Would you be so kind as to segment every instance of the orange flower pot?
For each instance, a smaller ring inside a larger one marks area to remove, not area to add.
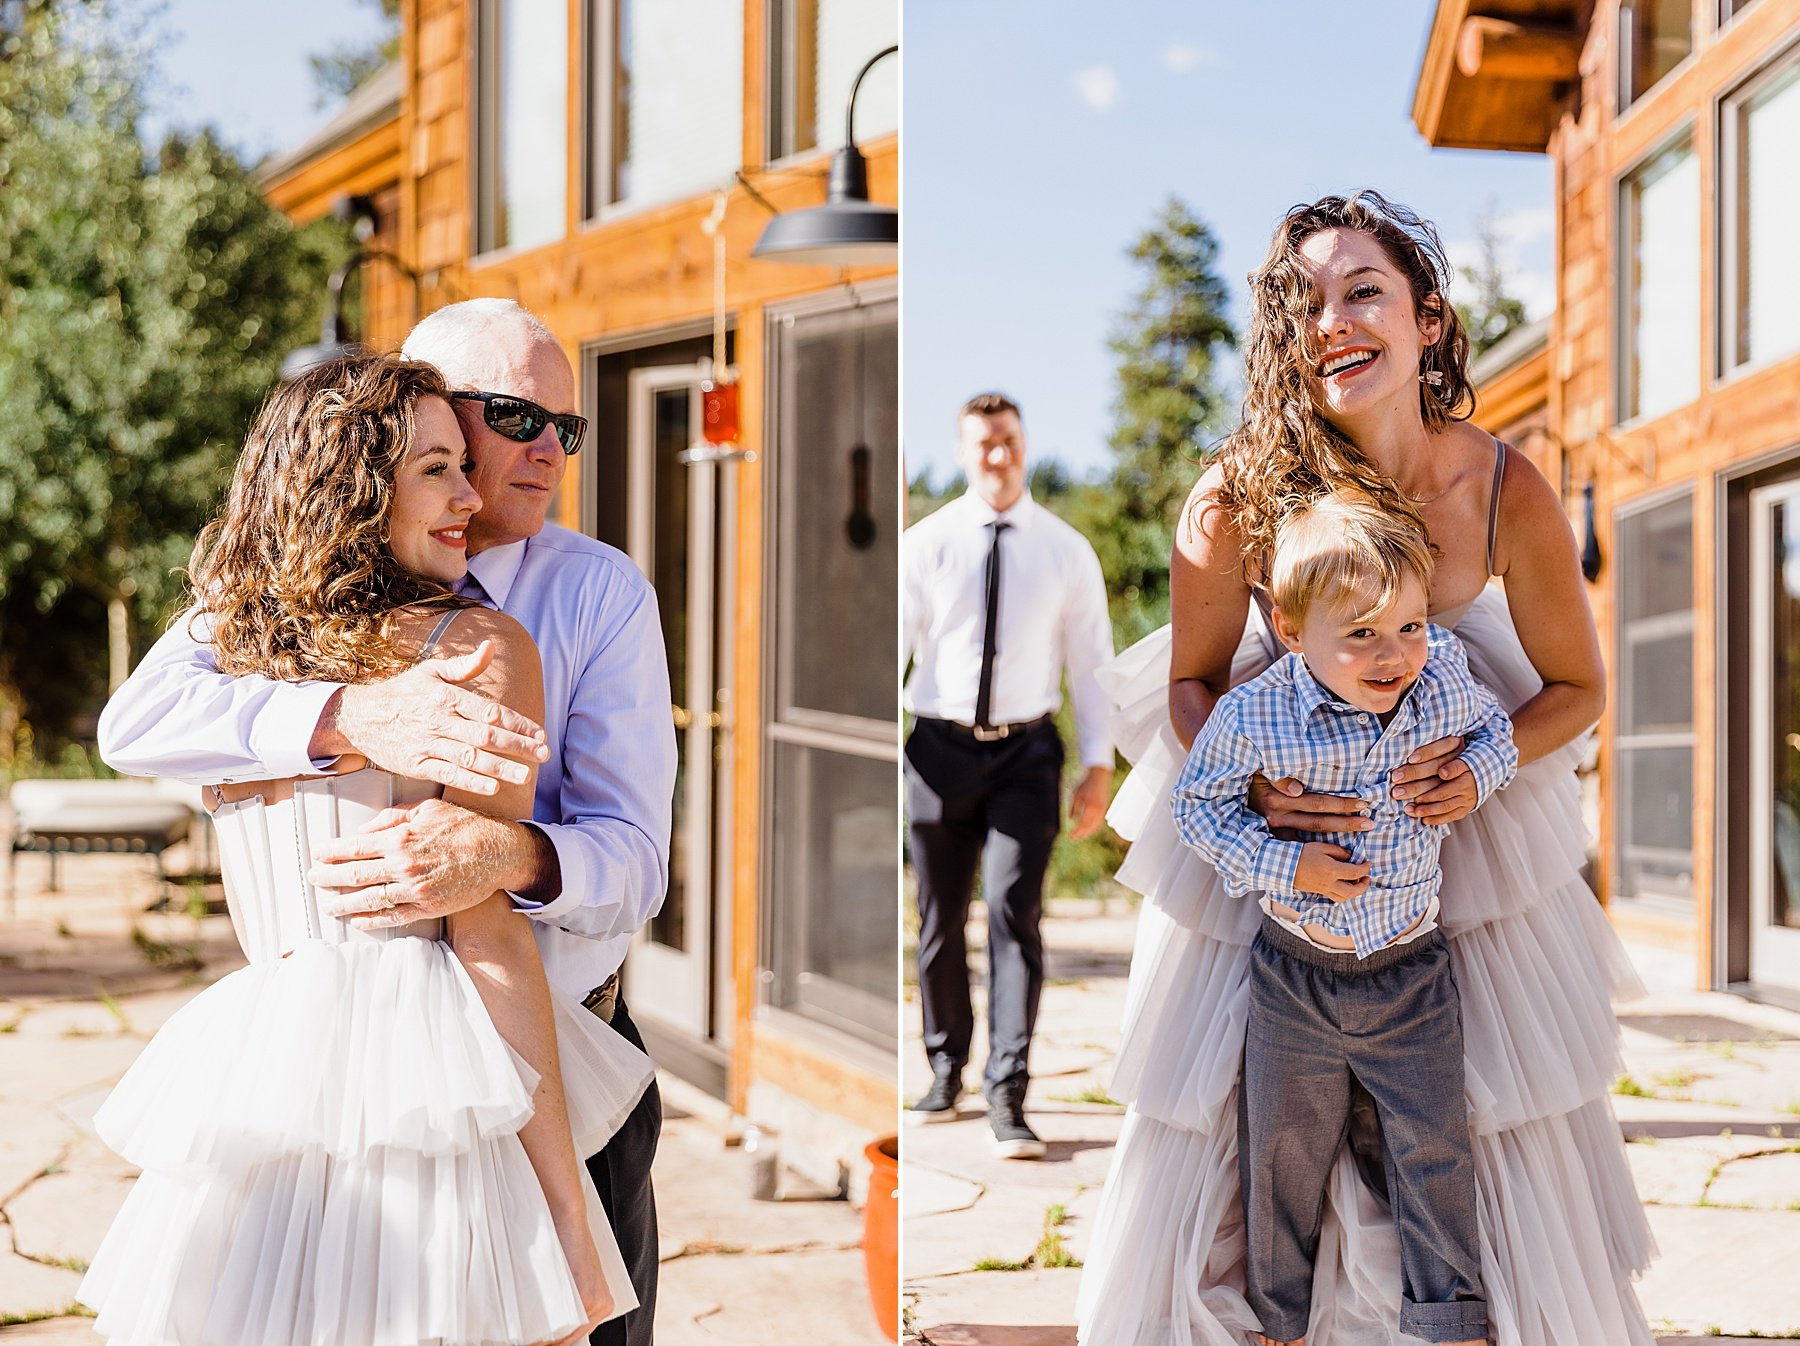
[[[866,1145],[864,1153],[871,1166],[865,1209],[864,1257],[871,1302],[882,1335],[890,1342],[898,1341],[899,1319],[898,1215],[899,1195],[899,1137],[887,1135]]]

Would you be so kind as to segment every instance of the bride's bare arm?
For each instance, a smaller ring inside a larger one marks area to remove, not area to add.
[[[609,1312],[612,1302],[589,1231],[579,1158],[574,1152],[564,1095],[549,990],[529,918],[516,911],[505,892],[496,892],[482,902],[447,917],[449,943],[470,975],[497,1030],[539,1074],[532,1119],[518,1133],[546,1197],[587,1311],[594,1322]],[[472,608],[458,617],[446,653],[459,654],[486,639],[494,645],[494,660],[473,686],[476,691],[536,721],[543,715],[542,677],[538,651],[521,626],[503,614]],[[447,801],[510,819],[531,815],[536,771],[534,766],[523,783],[501,785],[493,795],[446,791]]]
[[[1543,689],[1513,712],[1514,739],[1522,763],[1537,760],[1570,742],[1597,722],[1605,704],[1605,669],[1580,567],[1577,544],[1562,505],[1551,485],[1523,455],[1509,449],[1495,555],[1496,572],[1503,577],[1509,609],[1524,651],[1544,683]]]
[[[1214,465],[1195,483],[1177,527],[1171,559],[1171,625],[1172,653],[1169,692],[1169,717],[1182,746],[1190,748],[1217,701],[1229,687],[1230,666],[1248,615],[1250,592],[1241,570],[1241,539],[1216,497],[1222,472]]]

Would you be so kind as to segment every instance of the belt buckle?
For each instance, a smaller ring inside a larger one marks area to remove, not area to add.
[[[610,1025],[616,1010],[619,988],[619,974],[615,972],[589,993],[582,1003],[585,1008]]]
[[[987,742],[1003,740],[1010,736],[1012,729],[1009,723],[985,728],[979,725],[971,725],[972,736],[979,742]]]

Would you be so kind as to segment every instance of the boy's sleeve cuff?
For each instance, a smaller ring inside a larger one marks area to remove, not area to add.
[[[1260,891],[1293,891],[1304,843],[1279,840],[1271,837],[1263,842],[1257,850],[1249,868],[1250,888]]]

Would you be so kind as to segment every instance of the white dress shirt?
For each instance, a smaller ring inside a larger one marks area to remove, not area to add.
[[[654,590],[622,551],[558,526],[549,524],[534,538],[477,553],[469,568],[495,606],[520,622],[538,645],[543,667],[549,759],[538,769],[532,821],[554,845],[561,867],[562,893],[545,905],[513,899],[532,919],[550,982],[580,997],[618,969],[633,933],[658,911],[665,895],[676,757],[666,657]],[[287,682],[219,674],[210,647],[194,640],[185,615],[159,640],[107,705],[98,728],[101,756],[118,771],[208,783],[315,775],[330,762],[311,759],[307,748],[325,704],[340,684]]]
[[[996,654],[992,678],[990,722],[998,724],[1032,721],[1060,708],[1062,673],[1067,669],[1082,766],[1114,766],[1114,747],[1107,721],[1106,699],[1094,671],[1114,654],[1104,580],[1093,547],[1079,532],[1024,494],[1009,510],[997,512],[969,490],[910,528],[903,535],[903,658],[917,661],[906,686],[906,707],[915,714],[974,724],[986,615],[986,565],[996,519],[1010,525],[1001,535]]]

